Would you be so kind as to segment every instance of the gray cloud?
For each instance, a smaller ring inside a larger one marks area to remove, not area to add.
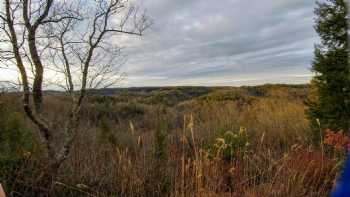
[[[129,60],[123,68],[130,78],[122,84],[126,86],[150,86],[173,85],[236,85],[270,83],[303,83],[308,81],[311,75],[309,69],[313,55],[313,45],[318,40],[313,28],[313,12],[315,5],[315,0],[221,0],[216,2],[204,0],[143,0],[141,4],[146,8],[149,16],[154,19],[154,24],[151,29],[147,31],[145,36],[140,38],[132,37],[122,37],[120,44],[126,47],[125,52]]]

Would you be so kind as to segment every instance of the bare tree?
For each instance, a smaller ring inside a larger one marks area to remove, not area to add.
[[[87,94],[87,89],[111,86],[120,80],[118,65],[124,61],[120,47],[113,45],[113,36],[130,35],[141,36],[150,23],[142,12],[127,0],[84,0],[80,1],[62,0],[5,0],[3,9],[0,14],[1,22],[1,41],[0,59],[2,64],[7,66],[14,65],[18,70],[23,91],[23,108],[29,118],[37,127],[43,144],[47,150],[48,165],[50,172],[55,173],[63,162],[69,155],[69,151],[77,133],[80,116],[80,112]],[[45,73],[61,76],[54,81],[58,86],[64,88],[72,99],[73,106],[67,115],[64,128],[58,131],[51,127],[48,119],[43,111],[43,89],[45,82]],[[61,132],[64,137],[60,138],[53,137],[56,132]]]

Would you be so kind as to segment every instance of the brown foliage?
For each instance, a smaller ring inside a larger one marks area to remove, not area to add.
[[[65,161],[54,178],[54,191],[57,196],[209,196],[245,196],[249,197],[260,196],[328,196],[334,182],[340,170],[340,163],[343,159],[340,154],[330,154],[310,145],[308,122],[304,114],[305,107],[301,99],[296,98],[271,96],[255,97],[247,103],[242,103],[245,99],[229,99],[212,100],[194,99],[182,102],[174,106],[164,106],[149,104],[142,104],[142,114],[123,116],[134,112],[134,107],[125,107],[122,115],[116,110],[112,113],[102,113],[97,110],[120,109],[120,103],[108,103],[102,100],[100,105],[89,101],[88,105],[101,107],[94,107],[83,116],[81,125],[69,158]],[[20,175],[15,181],[27,186],[25,191],[18,187],[6,188],[23,195],[36,196],[37,188],[45,189],[34,180],[44,167],[40,153],[33,153],[17,171]],[[225,158],[216,148],[218,154],[212,154],[208,148],[220,137],[219,132],[229,132],[233,135],[243,126],[246,130],[249,144],[243,154],[236,154],[230,159]],[[161,128],[165,138],[162,157],[156,157],[154,153],[157,142],[154,133],[163,124],[168,126]],[[324,142],[330,145],[344,144],[348,138],[341,134],[327,133]],[[64,110],[69,106],[63,97],[53,96],[46,99],[51,105],[60,107],[54,108],[56,112]],[[97,124],[99,117],[93,114],[104,114],[107,125],[102,127]],[[48,113],[48,117],[59,121],[59,113]],[[107,130],[107,134],[101,135],[103,129]],[[135,103],[124,103],[123,105],[135,105]],[[230,94],[225,90],[225,95]],[[8,99],[3,101],[10,103]]]

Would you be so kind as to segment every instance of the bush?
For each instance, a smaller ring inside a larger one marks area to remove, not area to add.
[[[154,135],[154,143],[153,150],[154,158],[159,161],[163,161],[166,160],[167,156],[167,128],[168,126],[165,121],[159,121],[156,129]]]
[[[210,145],[208,151],[210,156],[212,157],[216,157],[220,156],[226,161],[230,161],[234,158],[239,157],[243,155],[247,152],[249,146],[249,142],[247,133],[245,128],[241,127],[239,131],[238,132],[226,131],[227,132],[220,131],[215,138],[214,142]]]
[[[142,104],[130,102],[126,103],[120,103],[116,104],[110,103],[106,102],[108,103],[88,103],[87,107],[82,109],[81,115],[89,120],[92,124],[97,125],[101,119],[106,118],[110,120],[114,120],[116,122],[127,119],[131,119],[136,118],[143,115],[145,112],[145,108]]]
[[[242,110],[247,107],[253,105],[257,99],[253,96],[248,95],[248,92],[244,90],[230,89],[228,90],[221,90],[215,91],[212,93],[202,96],[198,98],[198,101],[204,103],[205,105],[218,103],[233,102],[235,103],[236,107],[238,110]]]
[[[170,178],[167,167],[168,157],[168,127],[167,121],[160,117],[161,111],[164,111],[164,109],[159,109],[157,115],[157,119],[156,128],[154,132],[153,141],[153,150],[150,170],[146,179],[146,196],[155,196],[153,197],[162,196],[169,196],[170,188],[171,185]]]
[[[137,139],[133,136],[131,132],[127,131],[120,130],[113,128],[111,122],[109,122],[107,118],[103,117],[100,121],[99,124],[98,136],[98,140],[100,144],[105,144],[110,145],[114,148],[115,148],[123,150],[127,149],[131,151],[136,151],[137,143]]]
[[[15,179],[20,170],[18,169],[23,169],[26,164],[25,162],[31,155],[35,150],[37,142],[36,138],[33,134],[31,130],[26,127],[24,123],[24,118],[22,114],[17,112],[13,112],[9,107],[0,104],[0,182],[3,183],[6,191],[14,191],[20,189],[22,190],[24,186]]]

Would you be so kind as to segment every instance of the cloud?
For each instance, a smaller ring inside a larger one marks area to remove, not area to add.
[[[124,52],[128,59],[127,63],[122,67],[122,71],[129,77],[120,85],[125,86],[152,86],[175,85],[241,85],[279,82],[284,83],[307,83],[311,76],[310,67],[313,56],[313,49],[314,43],[318,42],[317,35],[313,29],[315,0],[222,0],[218,1],[196,0],[134,0],[147,10],[147,14],[154,20],[154,24],[143,37],[123,35],[114,38],[113,42],[125,48]]]
[[[125,82],[126,86],[173,85],[179,84],[198,85],[215,85],[219,84],[236,85],[235,81],[245,82],[248,80],[263,83],[269,82],[274,79],[279,82],[288,83],[298,81],[304,83],[308,81],[310,77],[296,77],[300,75],[310,76],[309,68],[313,57],[313,45],[318,40],[313,28],[313,12],[315,5],[315,1],[295,0],[252,0],[248,1],[236,0],[223,0],[216,2],[209,2],[205,0],[144,0],[141,5],[146,8],[148,14],[154,21],[152,28],[147,31],[145,36],[140,38],[132,37],[123,37],[121,45],[126,47],[125,52],[129,58],[123,69],[129,76],[129,81]]]

